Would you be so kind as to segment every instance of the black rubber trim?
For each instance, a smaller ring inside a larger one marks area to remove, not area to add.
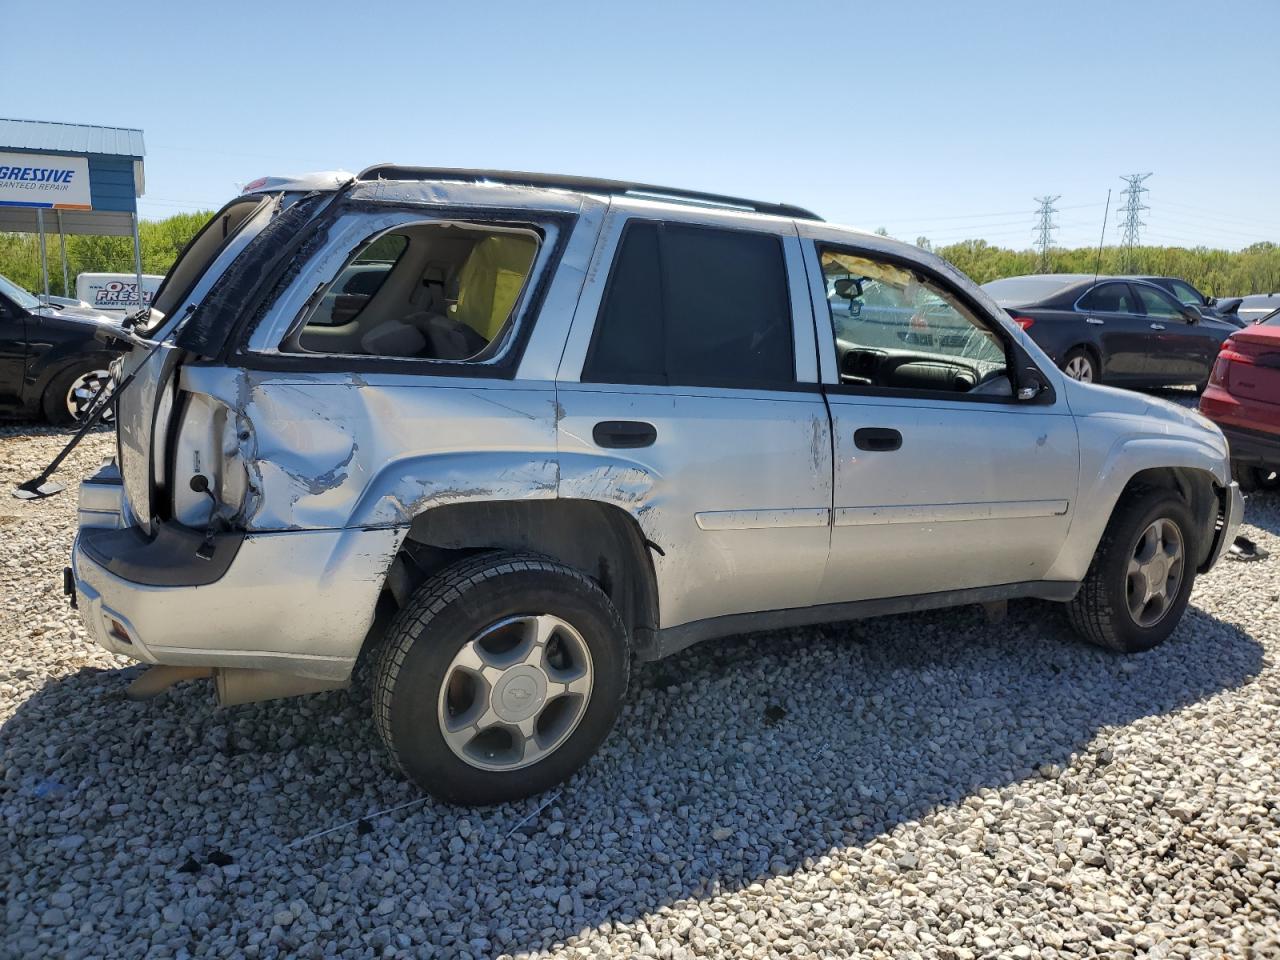
[[[245,537],[244,531],[214,534],[212,554],[206,560],[196,552],[206,540],[204,532],[173,522],[156,524],[155,536],[148,538],[137,526],[122,529],[84,528],[79,533],[80,548],[86,556],[114,575],[133,583],[146,586],[183,587],[204,586],[218,581],[225,573],[236,556]]]
[[[673,654],[701,641],[732,635],[926,610],[1020,598],[1035,598],[1063,602],[1073,599],[1081,586],[1076,581],[1027,581],[985,587],[837,603],[723,616],[696,621],[655,631],[653,646],[637,651],[642,660],[657,660]]]
[[[1247,463],[1273,464],[1280,463],[1280,434],[1269,434],[1262,431],[1255,431],[1230,425],[1217,423],[1228,441],[1230,458]]]

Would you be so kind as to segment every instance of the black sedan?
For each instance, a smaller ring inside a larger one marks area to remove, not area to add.
[[[1087,275],[1049,274],[1006,278],[984,284],[985,291],[1014,318],[1068,376],[1081,381],[1140,387],[1155,387],[1191,384],[1201,389],[1208,380],[1221,343],[1238,327],[1178,302],[1169,293],[1148,281]]]
[[[118,328],[118,323],[95,311],[46,304],[19,286],[0,275],[0,413],[23,416],[43,415],[52,422],[65,425],[83,417],[100,386],[108,380],[111,361],[121,353],[95,338],[96,332]],[[109,409],[103,419],[110,420]]]

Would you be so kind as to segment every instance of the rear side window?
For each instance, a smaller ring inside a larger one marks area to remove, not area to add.
[[[587,382],[693,386],[776,387],[794,383],[792,323],[781,240],[773,235],[662,222],[636,221],[627,226],[618,249],[582,377]]]
[[[1094,288],[1081,298],[1079,304],[1082,309],[1091,311],[1125,313],[1137,313],[1129,285],[1115,282],[1102,284]]]

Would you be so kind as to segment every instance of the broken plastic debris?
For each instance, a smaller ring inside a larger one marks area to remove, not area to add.
[[[1269,552],[1259,547],[1250,539],[1241,535],[1236,537],[1228,550],[1228,557],[1244,562],[1264,559],[1269,556]]]

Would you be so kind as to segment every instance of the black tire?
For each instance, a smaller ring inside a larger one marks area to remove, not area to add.
[[[80,419],[68,409],[67,398],[73,384],[88,375],[108,370],[108,362],[101,360],[91,360],[73,364],[52,378],[46,387],[42,400],[42,410],[47,420],[54,425],[72,425]],[[110,422],[110,410],[102,419],[106,422]],[[85,411],[89,406],[86,401]]]
[[[1083,347],[1076,347],[1067,352],[1063,360],[1062,368],[1065,373],[1074,363],[1086,363],[1090,372],[1090,378],[1085,382],[1101,383],[1101,372],[1098,362],[1090,350]],[[1081,379],[1076,376],[1071,379]]]
[[[438,573],[419,588],[392,622],[381,650],[374,683],[373,704],[375,725],[392,758],[413,782],[439,799],[463,805],[488,805],[516,800],[544,791],[568,778],[593,755],[610,731],[618,715],[629,679],[630,655],[625,627],[613,604],[597,584],[581,572],[540,555],[521,553],[488,553],[468,558]],[[579,632],[590,653],[593,681],[584,712],[567,740],[532,765],[508,771],[484,770],[463,760],[444,739],[438,712],[442,687],[449,667],[461,648],[489,626],[506,618],[546,612],[567,622]]]
[[[1183,498],[1166,489],[1140,488],[1125,495],[1115,508],[1078,594],[1068,605],[1068,614],[1073,627],[1083,638],[1100,647],[1122,653],[1134,653],[1151,649],[1163,642],[1175,629],[1185,610],[1194,580],[1199,548],[1191,512]],[[1127,570],[1141,534],[1155,521],[1162,518],[1175,523],[1181,536],[1183,546],[1182,579],[1172,600],[1158,622],[1146,627],[1139,625],[1131,614],[1127,598],[1128,579]]]

